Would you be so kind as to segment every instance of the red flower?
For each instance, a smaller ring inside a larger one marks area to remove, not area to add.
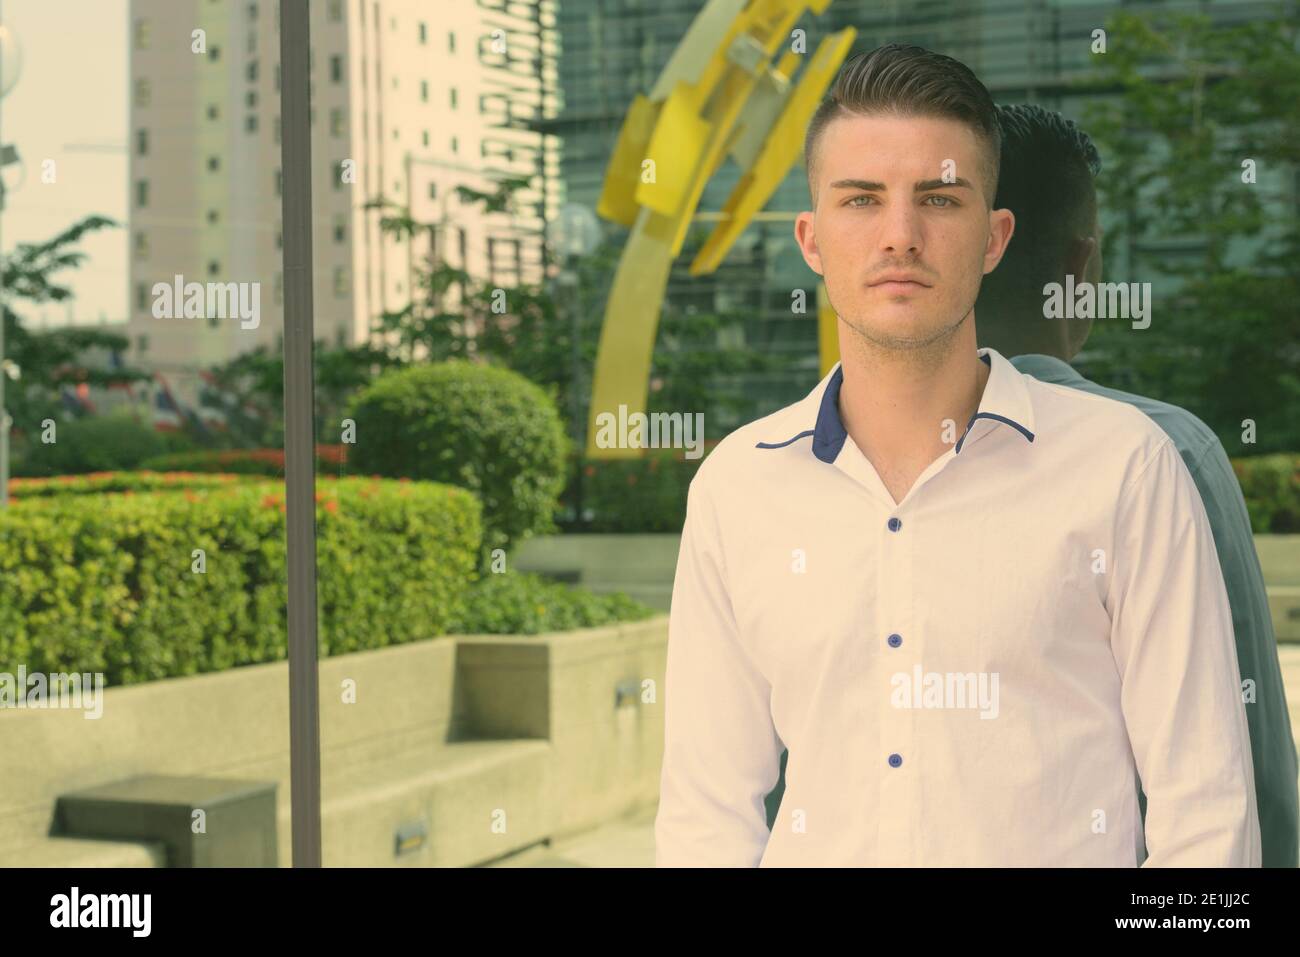
[[[326,501],[324,506],[326,510],[333,514],[338,512],[338,505],[337,501],[330,499],[332,500]]]
[[[595,467],[592,465],[587,465],[584,469],[584,474],[589,477],[593,476],[595,473]]]

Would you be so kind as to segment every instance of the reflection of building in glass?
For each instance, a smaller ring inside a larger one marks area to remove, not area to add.
[[[314,301],[317,339],[342,344],[364,342],[382,312],[399,310],[418,292],[411,277],[431,253],[477,277],[507,283],[540,281],[545,212],[558,213],[543,177],[555,141],[525,127],[525,121],[554,108],[545,93],[553,53],[543,46],[544,3],[506,5],[496,0],[323,0],[311,3],[313,117]],[[129,327],[134,363],[167,372],[179,399],[193,404],[200,383],[196,370],[262,345],[275,348],[283,332],[278,20],[275,0],[211,3],[204,0],[131,0],[130,158],[132,248]],[[221,319],[179,320],[154,318],[152,286],[180,275],[187,281],[259,282],[262,317],[256,330]],[[504,175],[531,178],[510,212],[486,213],[457,199],[459,185],[489,194]],[[440,223],[407,242],[379,232],[380,212],[361,207],[379,196],[410,208],[416,221]],[[195,30],[203,30],[203,52],[195,52]]]
[[[834,0],[824,14],[802,18],[810,51],[825,36],[850,25],[859,30],[853,53],[866,51],[887,42],[911,42],[958,58],[977,72],[998,103],[1035,102],[1082,122],[1084,102],[1105,92],[1085,94],[1071,87],[1093,71],[1092,36],[1120,4],[1069,0],[889,0]],[[802,164],[793,170],[765,208],[769,219],[754,222],[715,273],[693,279],[686,271],[697,245],[689,241],[671,272],[664,312],[696,310],[734,316],[717,338],[718,350],[746,350],[770,355],[777,366],[772,372],[722,377],[708,385],[710,395],[741,398],[743,413],[705,409],[711,438],[804,396],[818,378],[815,289],[817,277],[806,267],[794,241],[791,219],[778,217],[807,209],[809,199]],[[564,109],[546,128],[563,138],[562,175],[566,199],[595,208],[608,158],[625,111],[635,93],[649,90],[702,4],[697,0],[621,0],[564,0],[557,19],[562,50],[559,73]],[[1214,4],[1152,4],[1150,10],[1182,9],[1209,14],[1220,23],[1239,23],[1264,16],[1273,8],[1265,2]],[[737,181],[736,166],[724,163],[702,195],[700,214],[718,210]],[[809,307],[804,315],[791,314],[791,289],[808,291]],[[1185,252],[1185,246],[1138,249],[1154,257]],[[712,224],[702,216],[692,230],[704,236]],[[1126,273],[1128,263],[1107,263],[1108,272]],[[1144,5],[1125,5],[1138,13]]]

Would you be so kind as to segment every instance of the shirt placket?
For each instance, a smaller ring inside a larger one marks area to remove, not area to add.
[[[914,866],[918,829],[917,774],[924,755],[917,751],[915,732],[917,725],[915,708],[895,708],[892,702],[892,677],[902,672],[910,683],[914,665],[922,664],[920,638],[913,626],[913,546],[916,530],[910,526],[909,511],[893,508],[882,518],[879,558],[877,562],[878,639],[883,645],[883,667],[878,688],[882,697],[874,713],[881,715],[877,740],[878,753],[867,758],[880,769],[874,777],[879,783],[877,830],[878,860],[869,863],[878,866]]]

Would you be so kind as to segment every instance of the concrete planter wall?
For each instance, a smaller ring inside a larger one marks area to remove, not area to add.
[[[668,611],[680,542],[679,533],[657,534],[572,534],[545,536],[527,540],[519,549],[515,559],[515,567],[520,571],[541,573],[568,579],[574,577],[585,587],[598,593],[621,591],[661,611]]]
[[[668,620],[661,615],[648,621],[551,635],[447,637],[327,659],[320,663],[323,862],[328,866],[463,866],[482,863],[550,838],[591,827],[656,800],[662,751],[662,690]],[[93,721],[77,710],[0,710],[0,752],[6,756],[6,776],[0,791],[0,866],[165,866],[161,848],[146,841],[91,841],[49,836],[55,802],[59,795],[148,773],[271,781],[276,784],[278,861],[290,865],[287,662],[105,690],[102,717]],[[398,829],[425,835],[410,853],[396,855]]]

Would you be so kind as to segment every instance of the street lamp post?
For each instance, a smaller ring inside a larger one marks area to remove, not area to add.
[[[0,510],[7,509],[9,497],[9,438],[12,422],[5,404],[5,388],[8,372],[5,356],[5,305],[7,298],[6,263],[0,255]],[[0,100],[10,91],[16,83],[21,62],[15,37],[11,30],[0,21]],[[0,176],[4,167],[19,161],[16,147],[0,145]],[[0,177],[0,212],[4,210],[5,194],[4,180]]]

